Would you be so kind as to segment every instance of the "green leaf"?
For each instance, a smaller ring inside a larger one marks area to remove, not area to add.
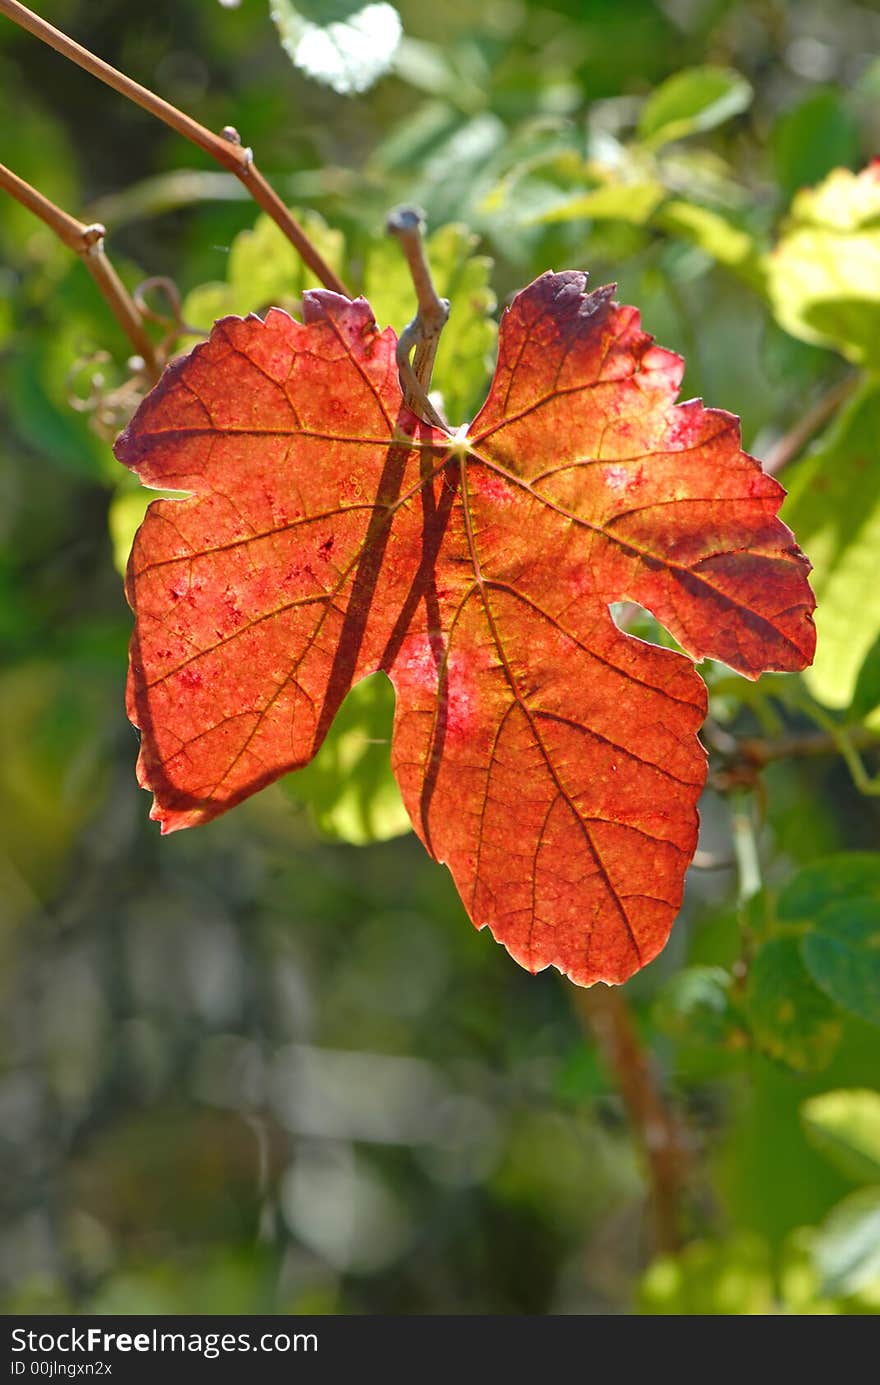
[[[26,913],[33,915],[35,891],[40,898],[58,887],[58,879],[78,830],[87,822],[102,799],[109,772],[107,699],[103,677],[90,659],[34,660],[13,665],[0,674],[0,837],[3,843],[2,876],[5,914],[10,923],[18,911],[13,899],[25,882]]]
[[[485,395],[498,328],[492,316],[497,301],[489,283],[493,261],[487,257],[473,254],[478,239],[463,226],[452,224],[438,228],[427,238],[426,249],[437,293],[450,301],[450,316],[440,340],[431,387],[441,393],[448,417],[453,424],[473,416]],[[368,254],[364,278],[364,291],[380,326],[392,325],[399,333],[415,314],[416,306],[411,278],[399,245],[390,238],[375,242]]]
[[[452,224],[440,227],[428,237],[426,249],[439,295],[450,300],[450,318],[442,335],[434,370],[433,387],[441,392],[447,412],[453,421],[473,416],[482,401],[488,381],[498,328],[492,316],[497,303],[490,282],[492,259],[474,253],[478,238],[462,225]],[[318,284],[272,219],[261,214],[252,228],[235,237],[230,251],[226,283],[200,285],[187,296],[182,311],[184,321],[203,330],[219,317],[264,311],[270,304],[297,311],[303,291]],[[411,276],[398,244],[390,237],[375,239],[367,254],[363,286],[380,326],[393,325],[399,333],[416,312]],[[342,273],[346,245],[342,233],[329,227],[316,213],[295,211],[295,215],[332,268]]]
[[[282,785],[292,798],[307,805],[316,827],[327,837],[359,845],[391,839],[412,829],[390,766],[389,752],[394,708],[394,693],[388,678],[377,673],[359,682],[346,697],[318,754],[308,766],[282,779]]]
[[[141,487],[132,490],[126,489],[118,491],[111,500],[108,511],[108,525],[113,553],[114,566],[119,573],[124,576],[134,538],[149,505],[157,495]]]
[[[773,313],[786,331],[809,342],[831,347],[858,364],[877,364],[880,359],[880,161],[876,161],[857,175],[845,168],[836,169],[816,188],[803,190],[794,199],[789,220],[769,264],[768,286]]]
[[[676,199],[665,203],[654,218],[656,224],[666,231],[696,246],[718,263],[734,271],[759,290],[764,288],[765,274],[763,259],[754,237],[719,213],[697,204]]]
[[[788,1235],[780,1250],[778,1269],[778,1293],[786,1315],[876,1315],[880,1309],[880,1279],[865,1285],[860,1293],[835,1298],[830,1297],[824,1289],[816,1253],[817,1240],[822,1236],[818,1227],[800,1226]]]
[[[299,0],[296,6],[289,0],[271,0],[270,13],[279,31],[282,45],[295,66],[306,75],[342,94],[349,95],[364,92],[389,70],[402,34],[402,28],[398,11],[384,0],[365,4],[360,0]]]
[[[843,852],[829,856],[801,869],[789,882],[779,895],[776,912],[779,920],[785,922],[813,922],[824,909],[857,897],[873,898],[880,904],[880,856],[866,852]]]
[[[822,1093],[809,1099],[801,1106],[801,1117],[811,1142],[847,1176],[862,1181],[880,1181],[880,1093],[869,1089],[844,1089]]]
[[[183,498],[187,493],[167,490],[158,491],[139,486],[130,489],[123,485],[111,499],[108,509],[108,525],[115,569],[124,577],[132,544],[149,505],[154,500],[160,498]]]
[[[808,97],[782,116],[773,130],[770,142],[778,179],[786,196],[791,197],[801,188],[816,183],[836,167],[849,165],[859,158],[860,142],[858,125],[846,102],[846,94],[837,87],[826,87],[812,91]]]
[[[818,987],[838,1005],[868,1021],[880,1024],[880,856],[868,853],[840,853],[802,869],[781,892],[776,909],[780,923],[803,923],[799,941],[804,966]]]
[[[488,103],[489,96],[478,49],[470,44],[452,48],[403,35],[394,54],[391,66],[397,77],[433,97],[442,97],[461,111],[469,114],[484,108]]]
[[[840,1039],[842,1023],[833,1005],[807,972],[800,953],[797,937],[780,937],[771,940],[760,949],[750,966],[746,991],[746,1010],[755,1040],[764,1052],[797,1071],[808,1072],[821,1070],[830,1061]]]
[[[731,975],[722,968],[711,966],[694,966],[685,969],[665,984],[658,995],[654,1008],[654,1017],[658,1028],[672,1037],[689,1042],[720,1045],[729,1041],[738,1028],[730,997]]]
[[[71,317],[66,321],[52,323],[51,331],[20,333],[9,359],[5,381],[5,404],[19,433],[37,454],[46,457],[61,468],[103,482],[115,482],[118,474],[109,445],[97,436],[85,412],[78,412],[70,407],[79,363],[87,361],[100,341],[100,327],[90,320]]]
[[[638,124],[638,136],[655,147],[676,140],[693,133],[712,129],[745,110],[752,100],[752,88],[746,79],[733,70],[712,66],[704,66],[684,70],[667,79],[651,95],[644,106]]]
[[[880,1281],[880,1186],[861,1189],[847,1197],[833,1209],[819,1230],[814,1245],[814,1252],[822,1280],[822,1292],[832,1295],[849,1295],[857,1293]]]
[[[848,1011],[874,1024],[880,1025],[880,901],[876,896],[851,899],[825,908],[813,922],[813,928],[801,939],[801,951],[806,967],[813,979],[831,999]]]
[[[876,709],[880,708],[880,634],[865,657],[858,674],[855,688],[850,705],[850,715],[853,720],[867,720]]]
[[[767,1315],[773,1311],[773,1284],[769,1248],[763,1239],[744,1231],[724,1243],[694,1242],[677,1256],[667,1255],[655,1260],[644,1275],[639,1288],[639,1309],[643,1314],[653,1315]]]
[[[577,196],[537,215],[531,219],[531,224],[549,224],[579,219],[606,220],[620,220],[638,225],[646,224],[666,195],[663,186],[654,180],[636,183],[610,183]]]
[[[813,562],[811,582],[817,597],[816,623],[818,636],[815,662],[803,675],[810,692],[826,707],[849,708],[860,670],[880,634],[880,583],[877,579],[877,555],[880,551],[880,467],[876,466],[880,423],[880,384],[868,381],[842,411],[816,451],[791,471],[790,494],[782,513]]]
[[[183,319],[191,326],[206,330],[219,318],[231,314],[245,316],[251,312],[261,312],[270,306],[296,308],[304,290],[319,286],[319,282],[303,263],[298,253],[279,228],[268,216],[261,214],[253,227],[238,234],[232,242],[228,261],[226,282],[201,285],[188,294],[182,308]],[[345,250],[344,238],[341,232],[330,228],[317,213],[294,210],[294,214],[316,247],[333,269],[341,273]]]

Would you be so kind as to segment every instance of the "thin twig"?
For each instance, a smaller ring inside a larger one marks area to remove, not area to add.
[[[880,730],[864,727],[841,728],[838,734],[828,731],[800,733],[781,736],[775,739],[745,738],[738,742],[739,754],[753,765],[760,766],[780,759],[805,758],[834,754],[839,750],[840,734],[845,734],[850,745],[856,750],[880,747]]]
[[[763,461],[763,468],[768,474],[775,475],[799,456],[809,441],[855,391],[860,381],[859,373],[852,373],[836,383],[771,448]]]
[[[230,126],[219,135],[209,130],[171,104],[97,57],[16,0],[0,0],[0,12],[17,24],[151,114],[202,149],[239,179],[260,207],[273,219],[297,250],[304,262],[324,286],[345,296],[349,296],[344,284],[322,257],[305,232],[255,165],[252,150],[242,145],[239,134]]]
[[[60,208],[5,166],[0,163],[0,185],[20,203],[42,220],[65,245],[80,257],[121,327],[144,364],[145,372],[154,384],[163,368],[156,348],[145,328],[141,314],[104,251],[105,228],[100,223],[84,224]]]
[[[650,1185],[652,1211],[658,1250],[675,1252],[683,1243],[683,1200],[691,1170],[692,1158],[683,1126],[666,1103],[653,1073],[650,1058],[640,1042],[629,1008],[620,988],[599,983],[588,989],[572,988],[573,1003],[583,1024],[594,1038],[624,1102],[632,1127],[644,1153]]]
[[[770,739],[755,737],[744,738],[736,741],[734,750],[724,754],[724,765],[710,776],[709,785],[721,793],[751,783],[758,771],[768,764],[781,760],[811,758],[841,754],[845,760],[857,788],[865,794],[880,794],[880,781],[868,775],[859,756],[859,751],[880,749],[880,730],[862,726],[849,727],[839,726],[827,717],[827,730],[789,734]],[[814,708],[810,714],[818,717],[819,713]]]
[[[397,353],[397,360],[407,402],[424,420],[448,431],[448,426],[428,399],[432,372],[441,333],[449,315],[450,302],[437,296],[425,254],[423,238],[424,214],[414,207],[402,207],[390,212],[385,228],[398,239],[408,264],[416,295],[418,307],[417,314],[400,335]]]

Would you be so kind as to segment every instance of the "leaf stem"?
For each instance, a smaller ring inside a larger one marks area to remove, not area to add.
[[[573,987],[570,992],[576,1010],[584,1026],[595,1040],[620,1093],[634,1131],[642,1147],[649,1179],[652,1211],[658,1250],[675,1253],[683,1243],[682,1204],[691,1171],[692,1154],[683,1126],[665,1101],[647,1053],[640,1040],[628,1005],[621,988],[598,983],[588,989]]]
[[[773,476],[798,457],[812,437],[834,414],[841,405],[854,393],[862,378],[858,372],[853,372],[832,386],[770,449],[763,461],[763,470]]]
[[[750,775],[772,762],[787,759],[809,758],[840,754],[846,763],[856,787],[864,794],[873,795],[880,794],[880,777],[868,775],[860,756],[859,751],[880,749],[880,730],[867,727],[843,727],[812,704],[807,712],[826,729],[820,731],[790,734],[771,739],[756,737],[744,738],[736,742],[735,750],[724,756],[725,765],[711,776],[711,786],[721,793],[742,785]]]
[[[839,724],[811,699],[805,710],[825,731],[814,737],[817,742],[823,739],[829,744],[829,748],[840,754],[846,764],[856,789],[866,796],[880,796],[880,775],[871,776],[866,769],[859,753],[863,749],[880,749],[880,731],[867,727],[847,727]]]
[[[320,282],[333,291],[348,297],[347,288],[322,257],[305,232],[255,165],[252,150],[242,145],[238,132],[229,126],[220,134],[214,133],[162,98],[111,66],[27,8],[17,0],[0,0],[0,12],[39,39],[160,120],[207,153],[239,179],[256,202],[276,223]]]
[[[144,364],[145,371],[153,384],[158,380],[162,367],[156,348],[145,328],[142,316],[106,254],[104,248],[105,228],[99,223],[85,224],[63,210],[5,166],[0,163],[0,185],[16,200],[44,222],[66,246],[80,257],[121,327]]]
[[[417,315],[401,334],[398,345],[397,360],[408,404],[425,420],[448,431],[448,427],[428,398],[432,373],[441,332],[448,319],[450,306],[448,300],[439,298],[436,292],[425,253],[423,235],[425,221],[424,214],[416,207],[402,206],[389,213],[386,224],[387,231],[398,239],[410,270],[418,305]]]
[[[751,811],[751,798],[740,793],[735,796],[737,800],[733,808],[731,822],[732,841],[738,876],[738,903],[741,907],[762,890],[762,875],[756,830]]]

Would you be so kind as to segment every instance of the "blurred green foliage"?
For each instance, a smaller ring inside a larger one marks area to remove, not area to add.
[[[830,396],[836,405],[787,471],[788,516],[817,568],[819,655],[806,679],[766,678],[756,685],[709,665],[714,783],[703,797],[701,851],[669,948],[625,989],[640,1032],[695,1153],[685,1250],[655,1258],[642,1162],[615,1085],[556,976],[529,977],[467,923],[449,879],[404,829],[386,757],[394,701],[381,678],[355,693],[312,769],[195,833],[158,841],[132,774],[137,742],[122,712],[128,618],[118,573],[147,500],[113,460],[108,440],[133,406],[125,341],[82,266],[15,202],[0,197],[0,982],[5,1020],[0,1039],[0,1303],[7,1312],[871,1313],[879,1311],[877,1124],[880,799],[871,790],[880,677],[877,560],[880,511],[876,353],[880,271],[877,172],[863,171],[880,144],[880,13],[875,5],[752,0],[510,0],[274,5],[286,25],[286,54],[265,5],[158,1],[142,13],[116,0],[46,0],[45,15],[213,128],[233,124],[329,258],[398,332],[415,311],[398,248],[382,234],[387,210],[405,200],[426,208],[437,287],[453,301],[434,382],[453,423],[478,408],[492,358],[497,305],[546,268],[585,267],[641,308],[646,329],[687,358],[685,392],[742,415],[745,444],[761,456]],[[177,284],[187,348],[219,313],[298,309],[310,278],[237,183],[190,146],[5,21],[0,21],[1,158],[72,213],[106,221],[110,253],[130,287],[156,274]],[[727,795],[741,738],[809,740],[821,735],[830,753],[773,760],[745,807]],[[327,27],[361,22],[366,9],[388,11],[382,53]],[[663,638],[646,614],[637,632]]]

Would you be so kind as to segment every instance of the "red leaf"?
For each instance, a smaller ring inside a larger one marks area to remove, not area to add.
[[[135,543],[126,587],[135,619],[128,710],[143,734],[138,774],[165,832],[207,821],[314,755],[348,689],[369,671],[386,669],[398,693],[392,760],[413,825],[433,856],[447,862],[475,925],[485,926],[531,971],[552,964],[580,983],[622,981],[661,950],[680,904],[684,873],[694,850],[706,758],[695,735],[705,713],[705,687],[687,658],[620,632],[607,603],[628,598],[651,610],[695,660],[712,655],[745,674],[805,667],[815,649],[807,562],[776,515],[784,492],[740,447],[737,419],[696,402],[674,405],[683,364],[641,332],[636,310],[613,304],[609,287],[586,295],[584,274],[546,274],[518,296],[502,321],[498,368],[487,402],[473,424],[451,437],[416,420],[400,398],[392,332],[378,333],[368,305],[321,291],[307,295],[304,325],[282,314],[219,321],[207,342],[168,370],[119,441],[116,454],[149,485],[193,491],[186,501],[154,501]]]

